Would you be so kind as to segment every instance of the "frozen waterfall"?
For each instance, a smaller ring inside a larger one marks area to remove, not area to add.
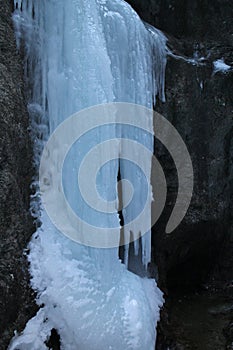
[[[166,40],[158,30],[146,26],[130,6],[122,0],[15,0],[15,11],[13,17],[18,48],[24,49],[25,61],[25,75],[34,144],[35,163],[38,168],[43,147],[50,134],[65,120],[71,115],[88,107],[104,103],[117,102],[133,103],[152,109],[157,94],[163,100],[164,80],[166,57]],[[61,348],[67,350],[120,350],[154,350],[156,337],[156,325],[159,318],[159,309],[163,302],[162,294],[153,279],[139,276],[127,270],[129,255],[129,232],[125,232],[124,265],[118,258],[118,247],[105,249],[84,246],[73,241],[63,235],[55,228],[45,210],[38,205],[38,193],[35,193],[32,203],[33,213],[40,213],[38,228],[30,243],[30,252],[29,256],[32,288],[37,292],[37,303],[41,307],[36,316],[28,322],[22,334],[16,334],[10,345],[9,350],[43,350],[53,328],[57,330],[61,338]],[[65,193],[72,206],[82,213],[84,220],[93,219],[97,226],[109,223],[120,230],[118,209],[109,217],[90,215],[75,187],[76,176],[75,160],[78,148],[86,152],[98,143],[117,137],[127,138],[142,143],[148,150],[153,151],[153,122],[152,118],[146,122],[151,134],[146,134],[131,128],[114,126],[93,129],[84,139],[84,144],[74,145],[74,152],[69,154],[64,165],[63,184]],[[138,200],[143,197],[144,189],[141,178],[132,164],[121,159],[127,151],[122,143],[112,150],[116,160],[100,170],[97,185],[99,192],[105,195],[107,201],[112,199],[120,169],[120,178],[132,180],[135,190],[136,204],[122,208],[122,214],[125,221],[130,221],[139,209]],[[145,270],[150,258],[151,239],[149,230],[141,239],[141,260]],[[148,157],[143,160],[147,167],[148,177],[151,170],[151,159]],[[137,239],[134,243],[134,255],[138,257],[139,243]],[[32,185],[37,189],[37,178]],[[124,188],[121,199],[124,203]],[[148,191],[152,192],[150,185]]]

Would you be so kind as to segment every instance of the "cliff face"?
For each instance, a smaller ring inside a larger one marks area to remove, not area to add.
[[[155,228],[154,238],[156,258],[160,271],[160,279],[161,285],[167,288],[198,284],[204,281],[217,259],[218,271],[216,278],[230,279],[232,275],[232,260],[227,262],[224,256],[230,257],[229,250],[232,240],[232,232],[233,218],[232,214],[233,180],[233,147],[232,143],[233,129],[233,69],[226,74],[219,72],[213,74],[213,61],[223,58],[227,64],[233,65],[233,11],[232,2],[228,0],[223,1],[155,0],[144,1],[136,0],[129,0],[129,2],[144,20],[164,31],[168,38],[168,45],[175,54],[196,59],[204,57],[201,65],[195,65],[169,57],[166,75],[166,103],[157,105],[157,110],[172,122],[185,141],[192,158],[194,169],[195,183],[192,203],[187,216],[174,233],[169,237],[164,235],[165,216]],[[177,186],[177,180],[171,160],[167,158],[163,150],[158,145],[156,153],[167,172],[169,188],[169,201],[174,205]],[[226,251],[221,256],[221,250],[226,243]]]
[[[33,313],[33,307],[31,292],[28,286],[27,264],[23,252],[33,231],[32,222],[29,213],[29,191],[32,173],[32,153],[28,129],[28,117],[23,92],[23,66],[20,58],[17,53],[11,17],[12,5],[11,1],[0,0],[0,244],[0,349],[5,349],[12,336],[15,329],[19,330],[23,328],[26,321]]]

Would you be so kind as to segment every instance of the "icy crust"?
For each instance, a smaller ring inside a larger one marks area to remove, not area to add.
[[[14,22],[17,42],[25,51],[25,74],[34,143],[35,165],[39,165],[41,151],[48,136],[61,122],[72,114],[86,107],[107,102],[127,102],[136,103],[151,108],[155,97],[159,92],[163,99],[164,76],[166,59],[165,37],[158,31],[146,28],[138,16],[126,2],[117,0],[27,0],[19,1],[15,0]],[[36,178],[33,185],[36,189],[32,209],[36,216],[41,211],[40,220],[42,224],[35,234],[30,244],[29,260],[31,264],[32,286],[38,293],[37,303],[41,308],[37,315],[29,321],[23,333],[15,336],[10,345],[9,350],[43,350],[52,328],[56,328],[61,338],[62,349],[71,350],[139,349],[144,350],[154,349],[156,337],[156,325],[159,318],[159,308],[163,302],[161,293],[154,280],[139,277],[128,271],[118,258],[118,249],[95,249],[79,245],[61,235],[51,223],[45,212],[38,207]],[[103,172],[99,177],[99,187],[105,192],[110,191],[117,178],[118,165],[114,164],[111,170],[114,179],[111,185]],[[140,186],[140,176],[135,175],[135,169],[122,163],[121,168],[122,176],[127,178],[134,177],[135,188],[139,191],[145,191]],[[145,267],[150,260],[151,239],[149,231],[142,239],[142,259]],[[79,198],[74,198],[69,176],[64,178],[64,187],[68,187],[68,200],[79,203]],[[153,137],[144,135],[140,141],[149,149],[153,150]],[[130,220],[138,209],[138,202],[129,210],[124,210],[125,219]],[[132,137],[132,131],[122,130],[120,134],[116,129],[113,137]],[[147,166],[148,177],[151,170],[151,158],[143,159]],[[119,146],[115,153],[124,156],[127,151]],[[126,244],[125,259],[127,265],[128,250]],[[150,128],[153,135],[153,121],[150,120]],[[135,254],[139,253],[137,241],[135,247]],[[97,131],[94,136],[98,141],[100,136]]]
[[[79,245],[71,245],[70,240],[56,233],[47,218],[43,218],[44,224],[34,236],[30,244],[30,254],[29,259],[31,264],[32,280],[32,287],[38,291],[38,304],[44,306],[33,319],[29,321],[22,335],[14,338],[9,349],[28,350],[39,350],[46,349],[44,343],[48,338],[52,328],[57,329],[61,337],[62,349],[71,350],[81,349],[86,350],[95,350],[110,349],[114,350],[127,349],[153,350],[155,343],[155,325],[159,317],[159,309],[163,302],[162,294],[152,279],[142,278],[126,270],[125,266],[115,259],[111,265],[101,266],[91,257],[87,255],[85,249],[80,253]],[[79,258],[75,258],[78,250]],[[104,250],[101,254],[109,254]],[[46,232],[42,229],[46,227]]]
[[[221,59],[219,59],[213,62],[214,70],[214,74],[218,72],[226,73],[227,72],[230,70],[231,70],[231,66],[230,66],[225,63],[223,58]]]

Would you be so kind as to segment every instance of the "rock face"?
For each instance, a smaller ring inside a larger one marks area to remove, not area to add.
[[[227,74],[217,73],[213,76],[213,69],[211,65],[198,67],[179,61],[169,60],[167,72],[167,104],[159,107],[159,111],[169,119],[182,136],[189,150],[193,162],[194,172],[194,185],[193,198],[187,215],[180,226],[168,237],[163,234],[163,220],[155,228],[154,240],[156,256],[161,274],[161,283],[168,288],[173,288],[198,285],[206,280],[207,276],[214,266],[218,265],[218,276],[215,271],[215,278],[232,279],[232,259],[227,262],[224,255],[228,254],[232,238],[232,183],[233,179],[232,164],[233,149],[232,144],[232,116],[233,98],[231,93],[233,85],[233,76],[231,72]],[[164,167],[168,169],[169,198],[168,202],[174,204],[177,183],[176,174],[170,165],[169,167],[165,155]],[[163,162],[163,153],[158,151],[158,156]],[[224,243],[227,251],[223,254]]]
[[[147,0],[129,0],[142,19],[162,30],[168,36],[168,46],[177,55],[192,58],[200,63],[194,65],[182,59],[168,58],[166,77],[166,104],[158,103],[156,109],[173,123],[181,135],[187,146],[193,162],[195,181],[192,202],[186,217],[177,229],[169,235],[165,235],[165,225],[176,199],[177,187],[177,176],[173,162],[161,145],[155,144],[155,152],[166,173],[169,193],[166,208],[160,220],[154,228],[153,237],[155,263],[158,265],[160,286],[168,295],[166,306],[162,314],[158,349],[172,349],[208,349],[188,343],[179,344],[175,341],[182,336],[176,334],[178,328],[174,326],[171,316],[174,308],[178,310],[171,296],[176,294],[177,298],[183,298],[184,290],[190,294],[200,289],[202,284],[210,284],[218,289],[218,297],[223,296],[222,286],[228,286],[233,294],[231,285],[233,277],[233,142],[233,9],[231,0]],[[232,69],[227,72],[214,72],[213,62],[222,58]],[[166,345],[166,336],[175,340]],[[228,336],[228,344],[230,333],[229,326],[225,332]],[[205,299],[212,298],[212,291]],[[192,322],[192,316],[190,312],[189,322]],[[191,298],[193,305],[198,303]],[[211,342],[212,348],[216,348],[215,344]],[[221,349],[225,348],[223,343]]]
[[[0,349],[6,349],[8,343],[13,335],[14,329],[21,330],[27,321],[32,315],[35,310],[32,300],[32,293],[28,285],[28,281],[27,264],[23,252],[33,231],[32,219],[29,214],[29,192],[32,173],[32,151],[28,129],[28,117],[23,92],[23,76],[22,72],[23,68],[21,60],[17,53],[11,17],[12,5],[11,1],[0,0],[0,126],[0,239]]]
[[[181,135],[187,146],[193,162],[195,182],[192,203],[187,215],[180,226],[169,236],[165,236],[164,232],[165,216],[156,227],[154,237],[156,260],[159,266],[161,285],[168,288],[198,284],[204,280],[216,261],[218,261],[219,278],[232,278],[232,265],[226,263],[225,254],[229,255],[229,246],[232,239],[233,212],[232,208],[233,188],[233,146],[232,142],[233,130],[233,28],[232,24],[233,16],[233,9],[231,0],[220,1],[216,0],[193,1],[167,0],[129,0],[129,2],[144,20],[162,30],[168,37],[168,45],[175,54],[185,57],[198,59],[205,58],[195,65],[169,57],[166,75],[166,103],[157,105],[157,110],[172,122]],[[167,171],[169,191],[169,203],[173,205],[177,191],[177,180],[172,161],[160,146],[156,145],[155,152]],[[213,62],[222,57],[228,65],[232,65],[232,70],[225,74],[220,72],[213,74]],[[228,249],[221,255],[224,244]]]

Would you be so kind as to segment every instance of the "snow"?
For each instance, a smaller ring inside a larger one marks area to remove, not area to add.
[[[81,255],[80,247],[71,245],[69,240],[52,229],[45,232],[42,227],[33,238],[30,244],[30,251],[29,259],[33,275],[32,282],[32,287],[39,292],[37,303],[44,306],[35,317],[29,321],[22,335],[15,337],[9,349],[30,350],[45,349],[43,343],[48,337],[52,328],[57,329],[62,341],[62,349],[75,350],[79,348],[83,350],[120,349],[142,349],[149,350],[154,348],[155,324],[159,317],[159,309],[163,301],[162,295],[152,279],[142,278],[126,270],[125,266],[116,259],[112,261],[111,266],[107,265],[100,268],[94,259],[87,255],[84,247]],[[47,230],[50,224],[45,221],[49,218],[43,217],[43,225]],[[75,256],[78,249],[79,259]],[[105,250],[100,253],[105,254]],[[153,304],[148,300],[153,300]]]
[[[231,69],[231,66],[230,66],[225,63],[223,58],[219,59],[213,62],[214,68],[214,73],[220,72],[225,73]]]
[[[25,41],[25,77],[28,89],[29,112],[31,117],[32,131],[34,142],[35,166],[39,166],[41,153],[48,136],[70,115],[87,107],[108,102],[123,102],[134,103],[151,108],[157,93],[164,100],[163,92],[166,57],[166,40],[160,32],[152,27],[148,29],[133,10],[126,2],[117,0],[56,0],[41,0],[19,1],[15,0],[14,24],[18,48]],[[16,334],[10,345],[9,350],[41,350],[46,349],[44,342],[48,339],[52,328],[56,328],[61,338],[62,350],[108,350],[130,349],[150,350],[154,349],[156,337],[156,325],[159,319],[159,310],[163,302],[162,294],[153,279],[140,277],[127,270],[129,251],[126,243],[125,252],[125,265],[118,259],[118,248],[100,249],[84,246],[72,241],[57,230],[44,210],[38,203],[38,178],[33,183],[36,192],[32,201],[32,210],[35,216],[39,214],[40,226],[30,242],[30,252],[29,256],[32,288],[37,292],[37,303],[41,307],[37,315],[28,322],[23,334]],[[112,213],[111,217],[98,217],[91,213],[82,201],[79,192],[75,189],[76,167],[81,160],[81,154],[86,152],[97,143],[118,136],[140,142],[147,150],[153,151],[153,119],[147,121],[147,125],[152,134],[139,132],[131,127],[95,129],[86,137],[84,144],[74,146],[65,163],[63,183],[70,205],[82,213],[85,220],[94,219],[97,226],[110,224],[115,227],[119,227],[119,219],[117,209]],[[122,179],[131,179],[134,189],[134,199],[144,197],[145,188],[142,181],[143,177],[136,171],[134,166],[124,160],[127,154],[127,148],[123,143],[115,145],[111,151],[117,156],[121,155],[120,166]],[[106,200],[113,200],[118,170],[118,162],[112,162],[109,167],[103,167],[97,178],[97,188]],[[150,230],[142,238],[142,263],[145,268],[150,260]],[[123,208],[125,222],[132,220],[140,208],[138,200]],[[149,177],[151,170],[151,159],[149,155],[141,159],[145,169],[145,176]],[[127,204],[129,199],[123,194],[123,205]],[[140,242],[135,242],[135,255],[138,251]],[[152,200],[152,191],[150,185],[147,191]],[[134,234],[136,238],[140,227],[135,227]],[[131,232],[124,232],[126,242]],[[134,157],[140,157],[140,153],[135,149]],[[98,156],[102,159],[106,155],[100,152]]]

